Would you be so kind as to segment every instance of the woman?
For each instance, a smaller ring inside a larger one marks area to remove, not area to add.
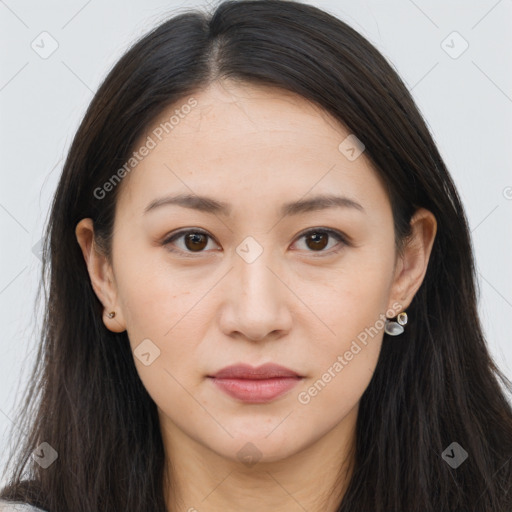
[[[10,482],[0,494],[6,503],[29,503],[47,511],[295,511],[511,511],[512,410],[507,400],[512,387],[489,357],[477,310],[474,264],[467,221],[459,196],[431,136],[406,87],[380,53],[345,23],[314,7],[290,1],[259,0],[221,3],[211,17],[195,11],[173,17],[144,37],[121,58],[97,92],[74,139],[53,202],[43,256],[49,287],[44,333],[24,412],[28,436],[14,458]]]

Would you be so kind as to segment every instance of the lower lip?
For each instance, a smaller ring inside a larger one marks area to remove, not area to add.
[[[257,380],[243,379],[232,379],[224,378],[218,379],[214,377],[212,379],[220,389],[232,397],[248,403],[263,403],[271,401],[282,395],[294,387],[302,379],[298,378],[284,377]]]

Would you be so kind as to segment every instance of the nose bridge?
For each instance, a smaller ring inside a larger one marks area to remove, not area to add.
[[[233,263],[234,267],[232,278],[236,284],[232,288],[229,304],[231,322],[225,328],[238,331],[251,339],[262,339],[273,331],[280,331],[290,329],[290,316],[285,303],[286,299],[282,283],[276,276],[274,267],[278,267],[273,259],[270,250],[264,250],[263,246],[252,237],[247,237],[237,248]]]
[[[239,299],[250,302],[255,301],[266,301],[267,303],[274,302],[279,294],[277,279],[273,272],[269,269],[276,265],[272,263],[272,255],[270,250],[266,248],[254,238],[249,236],[236,248],[237,256],[235,260],[235,270],[240,287]]]

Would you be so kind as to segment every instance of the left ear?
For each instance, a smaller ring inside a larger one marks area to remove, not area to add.
[[[430,256],[437,230],[437,222],[435,217],[430,211],[423,208],[418,208],[412,217],[410,223],[412,231],[404,248],[403,253],[398,255],[395,267],[395,272],[391,290],[389,308],[397,301],[401,306],[400,311],[403,311],[408,307],[417,291],[421,285],[425,276]]]

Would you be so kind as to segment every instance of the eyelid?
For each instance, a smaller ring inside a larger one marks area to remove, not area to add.
[[[319,227],[308,228],[297,235],[294,242],[308,234],[313,233],[322,232],[327,234],[338,240],[339,243],[341,243],[341,247],[324,251],[307,251],[314,257],[320,257],[335,254],[341,250],[345,246],[354,246],[350,238],[342,232],[331,228],[323,227],[319,226]],[[197,257],[209,252],[207,251],[200,251],[196,253],[170,247],[171,242],[180,237],[189,233],[195,233],[202,234],[213,240],[218,245],[219,245],[213,236],[206,231],[200,228],[185,228],[172,233],[161,242],[161,245],[166,246],[168,250],[174,253],[178,253],[186,257]]]

